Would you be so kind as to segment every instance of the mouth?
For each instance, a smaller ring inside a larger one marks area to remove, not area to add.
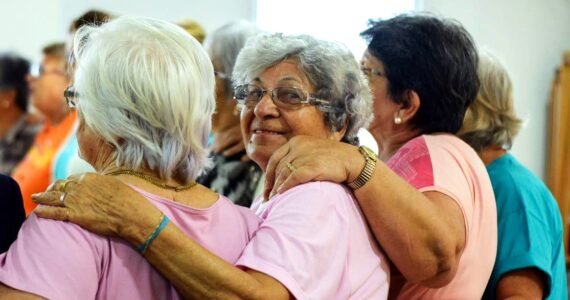
[[[255,134],[272,135],[279,135],[283,133],[276,131],[275,131],[268,129],[254,129],[252,132]]]

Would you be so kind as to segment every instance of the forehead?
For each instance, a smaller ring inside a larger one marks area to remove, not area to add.
[[[362,58],[361,59],[361,63],[366,65],[367,67],[371,67],[377,69],[381,70],[379,71],[384,71],[384,67],[382,61],[377,58],[371,53],[367,49],[363,54]]]
[[[56,56],[50,55],[45,55],[42,60],[42,64],[44,68],[48,67],[49,68],[57,68],[64,69],[65,67],[66,62],[64,58]]]
[[[283,61],[268,68],[259,75],[255,80],[265,85],[269,86],[284,83],[289,83],[294,84],[301,85],[308,88],[312,88],[307,77],[299,68],[297,62],[291,59],[288,59]]]

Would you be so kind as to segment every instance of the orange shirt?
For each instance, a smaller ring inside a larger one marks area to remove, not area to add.
[[[13,171],[12,176],[19,184],[22,193],[26,215],[28,215],[32,212],[36,205],[32,200],[31,195],[35,193],[42,192],[46,190],[50,183],[51,173],[51,164],[54,156],[58,149],[65,141],[69,135],[73,133],[73,127],[76,117],[76,112],[73,111],[60,123],[55,126],[50,125],[46,122],[42,129],[35,138],[34,143],[29,150],[24,158]]]

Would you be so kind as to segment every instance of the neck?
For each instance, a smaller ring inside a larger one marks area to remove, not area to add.
[[[67,109],[62,109],[62,110],[56,113],[49,115],[45,115],[46,121],[50,123],[52,125],[57,125],[64,121],[67,116],[71,113],[69,109],[65,108]]]
[[[486,166],[490,164],[497,159],[501,157],[507,153],[507,151],[501,147],[497,146],[488,146],[479,151],[478,154],[481,159]]]
[[[6,111],[4,113],[0,118],[0,138],[3,138],[8,132],[15,124],[22,115],[24,115],[24,112],[18,109],[14,108],[13,109],[9,109]]]
[[[385,162],[391,158],[403,145],[420,134],[419,130],[404,130],[396,132],[391,132],[387,134],[383,133],[379,130],[370,129],[370,132],[374,138],[377,143],[379,155],[378,156],[381,160]]]

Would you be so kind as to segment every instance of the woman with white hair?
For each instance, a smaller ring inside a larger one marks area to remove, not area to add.
[[[491,276],[482,299],[564,299],[568,297],[563,238],[563,227],[559,208],[552,194],[541,180],[517,160],[509,151],[521,126],[522,122],[515,113],[513,97],[512,82],[509,75],[498,59],[489,54],[480,55],[478,74],[481,84],[476,100],[468,108],[459,136],[474,148],[485,164],[492,183],[497,205],[498,233],[497,255]]]
[[[101,174],[111,175],[127,185],[128,189],[143,198],[133,202],[126,202],[115,192],[109,204],[119,211],[135,212],[145,205],[154,207],[153,214],[147,215],[156,226],[149,231],[141,230],[137,232],[146,236],[145,240],[134,248],[122,240],[99,236],[70,223],[41,219],[33,213],[24,224],[16,241],[8,251],[0,256],[0,298],[101,299],[180,299],[176,289],[143,258],[150,244],[167,225],[174,223],[183,232],[228,263],[235,262],[259,225],[258,218],[246,209],[235,206],[226,198],[196,184],[194,180],[209,164],[206,146],[215,104],[214,97],[214,71],[209,58],[198,42],[182,29],[168,22],[140,17],[122,17],[98,27],[84,26],[76,33],[73,53],[76,63],[74,86],[67,89],[65,95],[69,105],[77,109],[80,121],[77,135],[81,156]],[[64,189],[74,183],[65,180],[59,188]],[[65,216],[82,226],[72,213]],[[64,194],[57,199],[64,205],[66,198]],[[101,225],[112,221],[108,219],[100,219]],[[177,254],[167,250],[168,256]]]
[[[148,248],[146,258],[172,282],[185,297],[205,299],[217,298],[280,299],[387,299],[389,283],[389,269],[387,261],[371,234],[351,190],[341,184],[326,182],[313,182],[298,187],[275,197],[269,202],[258,201],[253,205],[263,222],[234,266],[219,258],[200,246],[195,239],[189,238],[173,224],[168,225]],[[370,90],[355,58],[346,47],[305,36],[287,36],[275,34],[250,39],[238,57],[233,73],[235,96],[241,108],[241,126],[248,155],[265,171],[272,152],[299,135],[332,140],[353,145],[358,144],[357,131],[370,121],[372,115]],[[121,237],[134,245],[144,242],[146,238],[141,232],[152,231],[156,226],[156,208],[148,205],[138,207],[136,211],[114,206],[108,196],[120,197],[122,203],[141,203],[141,196],[129,191],[124,185],[107,176],[91,175],[54,192],[43,195],[41,202],[62,206],[56,199],[63,193],[67,195],[64,207],[43,207],[38,213],[43,216],[61,219],[69,212],[70,220],[98,233]],[[98,220],[110,220],[102,225]]]

